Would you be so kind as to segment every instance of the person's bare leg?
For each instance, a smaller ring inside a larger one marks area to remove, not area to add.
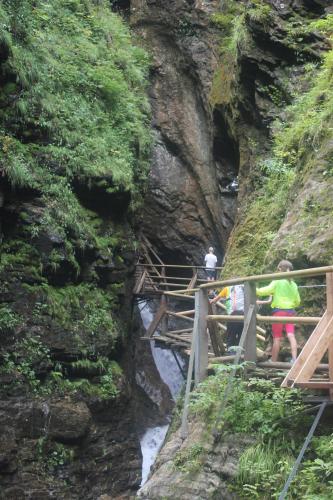
[[[271,354],[271,361],[273,362],[277,361],[280,349],[281,339],[282,338],[273,338],[273,344]]]
[[[296,335],[290,334],[289,333],[288,338],[290,345],[291,349],[291,353],[293,360],[296,360],[297,356],[297,342],[295,336]]]

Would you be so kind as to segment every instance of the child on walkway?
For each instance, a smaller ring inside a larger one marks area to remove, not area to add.
[[[209,301],[213,304],[220,300],[225,302],[228,315],[244,315],[244,285],[235,285],[223,288],[215,298]],[[240,340],[244,325],[244,321],[236,322],[227,322],[226,342],[228,354],[236,354],[236,351],[232,348],[239,345]]]
[[[292,279],[282,279],[272,281],[268,286],[260,288],[256,290],[257,296],[262,297],[272,295],[272,299],[271,306],[273,310],[273,316],[295,316],[295,309],[300,303],[300,298],[297,285]],[[294,363],[297,357],[297,342],[294,333],[295,325],[291,323],[284,324],[277,323],[272,325],[273,344],[271,358],[273,362],[277,361],[280,349],[281,341],[283,337],[283,328],[285,327],[286,334],[290,344],[292,357],[291,362]],[[282,260],[278,265],[278,272],[285,272],[292,271],[293,267],[292,263],[286,260]]]

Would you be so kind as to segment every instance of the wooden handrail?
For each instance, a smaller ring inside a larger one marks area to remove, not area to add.
[[[173,268],[194,269],[192,268],[199,269],[207,269],[207,267],[206,266],[186,265],[177,265],[163,264],[165,265],[159,264],[151,264],[143,263],[139,263],[135,265],[137,266],[146,267],[152,267],[152,266],[157,268],[162,267],[169,268]],[[216,267],[213,269],[217,270],[221,270],[224,268],[222,267]]]
[[[175,290],[171,293],[183,294],[185,294],[185,295],[191,292],[195,292],[199,291],[199,288],[195,288],[193,289],[185,289]],[[165,295],[169,295],[170,293],[171,292],[165,291],[164,293]]]
[[[286,324],[284,323],[305,324],[317,324],[321,319],[321,317],[311,317],[289,316],[268,316],[256,315],[256,320],[271,323],[279,323]],[[244,321],[244,315],[208,315],[207,320],[217,321],[221,321],[236,322]]]
[[[284,272],[278,272],[266,274],[235,278],[226,280],[210,282],[199,286],[201,289],[218,287],[248,282],[270,280],[274,280],[278,279],[300,277],[298,278],[307,277],[311,277],[324,275],[327,273],[333,272],[333,266],[327,266],[323,267],[312,268],[294,271]]]

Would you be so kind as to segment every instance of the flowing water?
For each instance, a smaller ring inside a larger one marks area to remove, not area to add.
[[[183,385],[184,381],[183,376],[175,358],[176,355],[180,365],[183,369],[185,361],[176,353],[173,354],[170,349],[165,349],[155,346],[155,341],[151,340],[150,344],[153,358],[162,380],[168,387],[174,399],[176,399]],[[150,469],[153,464],[158,453],[164,441],[169,425],[165,425],[147,428],[141,440],[141,447],[143,459],[142,472],[142,479],[141,486],[145,483],[148,477]],[[149,304],[146,302],[140,305],[140,312],[144,328],[148,328],[153,318],[153,314],[150,309]]]

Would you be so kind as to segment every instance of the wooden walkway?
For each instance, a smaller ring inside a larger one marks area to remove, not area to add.
[[[135,284],[133,292],[136,297],[150,298],[159,297],[166,291],[179,290],[183,292],[187,290],[192,290],[197,286],[207,283],[204,266],[175,265],[165,264],[160,258],[147,238],[143,237],[140,243],[140,256],[136,265]],[[216,268],[217,273],[221,272],[221,267]]]
[[[147,240],[143,260],[137,263],[137,278],[134,293],[140,297],[160,297],[159,307],[143,339],[154,339],[165,346],[180,349],[186,354],[194,357],[194,374],[195,384],[207,377],[208,370],[215,363],[233,362],[235,356],[225,356],[225,348],[224,339],[227,321],[244,321],[244,344],[241,355],[241,360],[251,362],[264,368],[284,369],[288,371],[281,386],[328,390],[329,399],[333,399],[333,266],[329,266],[288,272],[251,276],[228,280],[207,282],[203,276],[204,266],[164,265]],[[312,278],[321,276],[326,277],[326,310],[321,317],[293,317],[293,323],[316,326],[293,366],[288,363],[266,363],[267,358],[257,345],[257,340],[265,340],[265,330],[257,323],[286,323],[291,321],[289,317],[264,316],[257,313],[256,281],[261,282],[285,278]],[[208,294],[210,290],[241,283],[245,286],[245,311],[243,316],[227,316],[223,305],[218,303],[213,306],[209,303]],[[179,311],[172,305],[176,301],[178,309],[180,304],[184,300],[184,310]],[[327,364],[320,363],[327,351]],[[172,329],[168,325],[175,325],[178,320],[180,326]]]

